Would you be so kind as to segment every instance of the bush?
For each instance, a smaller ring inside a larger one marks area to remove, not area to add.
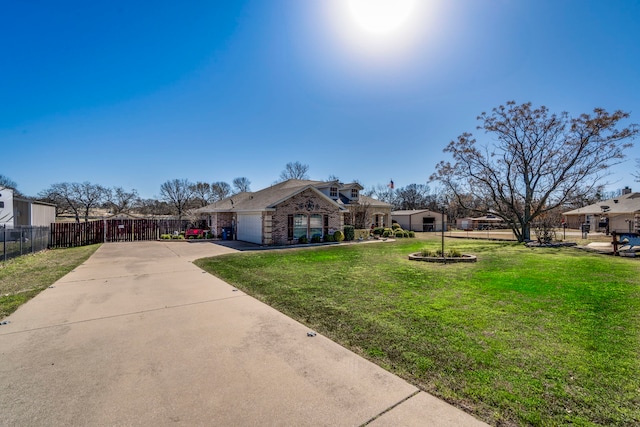
[[[335,242],[335,239],[333,234],[326,234],[324,237],[324,241],[327,242]]]
[[[314,234],[311,238],[311,243],[320,243],[322,240],[322,236],[319,234]]]
[[[392,225],[392,229],[394,230],[399,229],[401,229],[401,226],[397,223],[393,223]]]
[[[412,231],[407,232],[409,233],[409,236],[407,237],[414,238],[415,238],[415,233],[416,232]]]
[[[462,253],[459,250],[455,249],[450,249],[447,255],[449,257],[454,257],[459,258],[457,257],[462,257]]]
[[[395,232],[395,237],[398,238],[403,238],[404,236],[404,231],[400,229]]]
[[[385,229],[382,227],[378,227],[373,229],[373,235],[375,236],[379,236],[383,234]]]
[[[347,241],[353,241],[355,237],[355,230],[354,226],[349,225],[345,225],[344,228],[344,240]]]
[[[382,234],[382,237],[386,238],[390,236],[391,234],[391,232],[390,231],[385,229]]]
[[[410,236],[408,231],[404,231],[403,236],[405,238],[409,238]]]
[[[308,240],[306,236],[300,236],[298,239],[298,243],[300,244],[304,244],[308,243]]]
[[[161,234],[160,237],[160,239],[166,240],[170,240],[172,237],[172,235],[170,234]]]
[[[334,241],[339,242],[343,241],[345,237],[341,230],[336,230],[333,235],[334,239]]]

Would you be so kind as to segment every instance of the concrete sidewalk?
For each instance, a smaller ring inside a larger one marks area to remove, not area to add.
[[[7,318],[11,322],[0,327],[0,425],[15,426],[91,425],[280,426],[478,426],[487,425],[422,391],[322,336],[308,337],[309,329],[192,265],[193,259],[236,251],[213,243],[162,242],[106,243],[89,260]]]

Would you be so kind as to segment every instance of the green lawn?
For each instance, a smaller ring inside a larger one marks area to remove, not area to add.
[[[426,247],[437,250],[440,241],[408,239],[392,243],[362,244],[293,250],[246,252],[195,261],[199,266],[420,387],[494,425],[640,425],[640,261],[586,253],[576,249],[529,249],[514,243],[457,240],[447,240],[447,249],[455,248],[479,256],[476,264],[430,264],[407,260],[408,254]]]
[[[23,256],[4,262],[0,262],[0,319],[14,312],[18,307],[32,298],[86,260],[95,252],[100,245],[91,245],[82,247],[63,249],[48,250]]]

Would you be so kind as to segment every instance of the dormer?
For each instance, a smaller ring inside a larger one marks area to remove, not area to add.
[[[349,184],[343,184],[339,191],[342,198],[347,199],[349,203],[353,202],[358,203],[360,194],[358,193],[364,188],[360,184],[356,183],[351,183]]]

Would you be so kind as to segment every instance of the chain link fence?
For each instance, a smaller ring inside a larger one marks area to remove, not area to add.
[[[3,225],[0,229],[0,261],[6,261],[26,254],[38,252],[48,248],[50,239],[50,227],[18,226],[11,229]]]

